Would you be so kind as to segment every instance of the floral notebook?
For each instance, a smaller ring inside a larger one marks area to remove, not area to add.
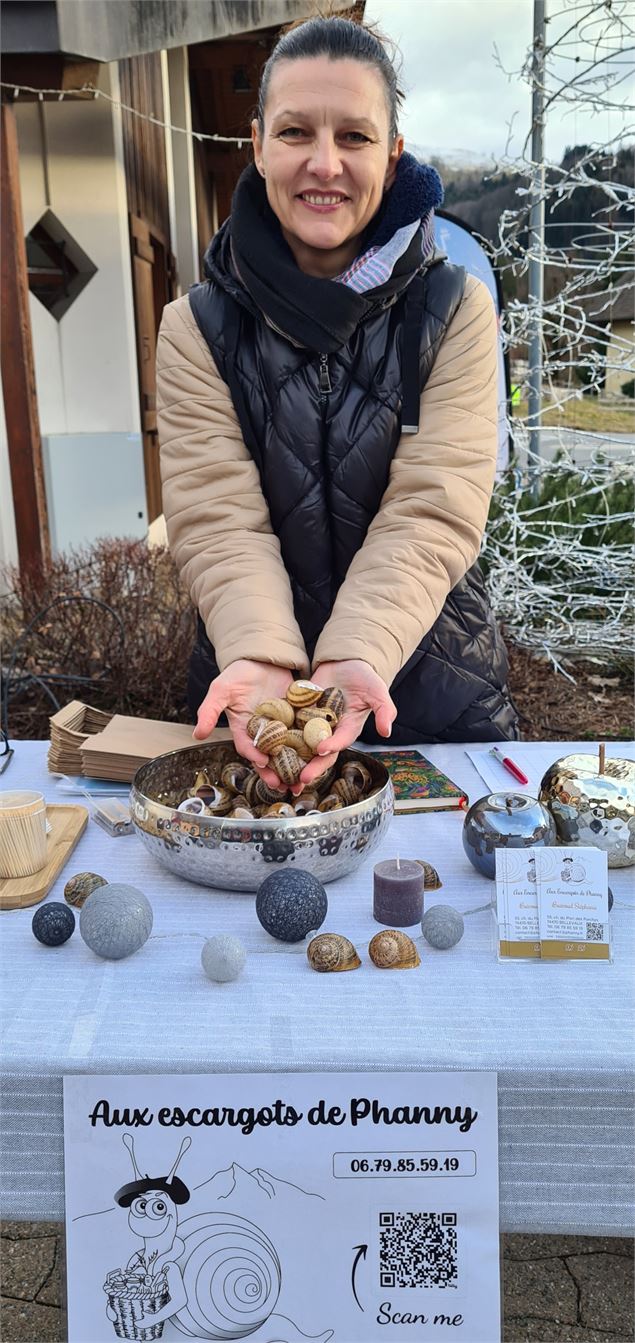
[[[395,814],[427,811],[456,809],[467,806],[469,800],[464,790],[460,788],[418,751],[413,749],[385,750],[371,752],[381,758],[392,778],[395,797]]]

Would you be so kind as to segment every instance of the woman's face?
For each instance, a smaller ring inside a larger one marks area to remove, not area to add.
[[[384,191],[391,186],[403,147],[402,137],[389,142],[389,116],[381,75],[373,66],[351,59],[319,57],[280,61],[272,72],[266,101],[264,133],[261,138],[256,120],[251,125],[256,166],[264,175],[269,203],[279,220],[285,237],[301,269],[320,275],[337,274],[357,253],[356,241],[380,206]]]

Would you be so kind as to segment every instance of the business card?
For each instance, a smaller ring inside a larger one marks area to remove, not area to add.
[[[541,954],[537,880],[536,871],[536,855],[541,851],[531,848],[502,848],[495,851],[496,873],[496,892],[498,927],[498,954],[500,958],[539,958]]]
[[[540,955],[544,959],[610,960],[608,908],[608,864],[606,852],[592,847],[557,847],[535,849],[538,896],[540,942]]]

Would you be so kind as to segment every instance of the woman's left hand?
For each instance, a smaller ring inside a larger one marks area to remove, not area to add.
[[[383,737],[389,738],[397,711],[385,683],[367,662],[359,660],[349,660],[320,664],[312,670],[311,678],[315,683],[324,687],[337,686],[343,691],[345,699],[345,711],[331,738],[321,743],[316,756],[303,770],[298,784],[293,790],[294,794],[306,787],[334,764],[338,753],[357,739],[370,712],[374,712],[377,731]]]

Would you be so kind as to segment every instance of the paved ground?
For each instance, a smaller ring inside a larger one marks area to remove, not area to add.
[[[502,1237],[504,1343],[634,1343],[633,1242],[611,1238],[558,1237],[509,1235]],[[0,1336],[4,1343],[63,1343],[66,1337],[63,1303],[63,1240],[57,1223],[12,1223],[2,1225],[2,1305]]]

